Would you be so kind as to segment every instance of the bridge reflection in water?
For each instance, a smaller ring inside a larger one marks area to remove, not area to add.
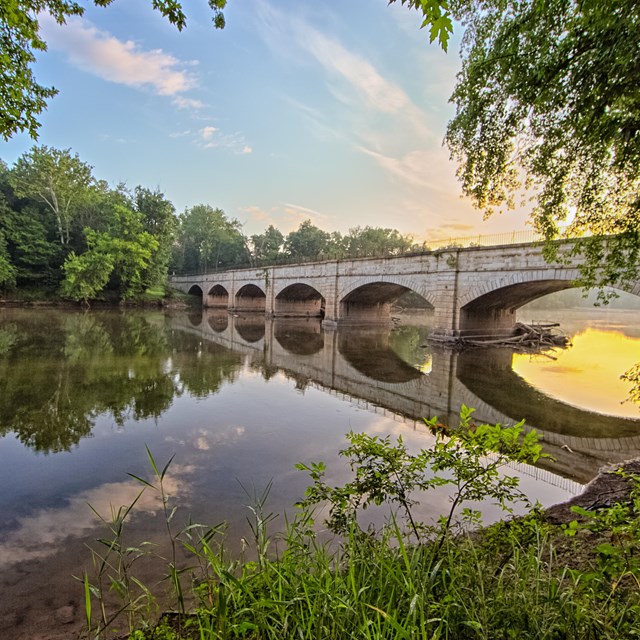
[[[411,424],[436,415],[444,423],[457,424],[461,404],[476,408],[475,421],[510,425],[524,418],[528,429],[537,429],[545,451],[554,458],[541,461],[539,469],[529,469],[528,473],[574,492],[580,490],[573,483],[585,483],[594,477],[601,466],[640,455],[640,419],[621,418],[590,412],[549,397],[532,387],[512,369],[512,351],[505,349],[487,349],[458,352],[430,346],[431,370],[426,374],[402,360],[390,345],[391,330],[381,327],[362,327],[329,331],[322,330],[320,319],[267,319],[261,314],[229,315],[226,311],[205,310],[173,317],[170,321],[173,329],[191,333],[249,357],[253,363],[269,371],[280,370],[295,379],[298,386],[314,386],[355,401],[373,411],[391,412]]]

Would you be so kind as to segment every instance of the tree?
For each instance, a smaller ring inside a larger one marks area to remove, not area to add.
[[[67,258],[64,265],[65,278],[62,284],[62,294],[72,300],[81,301],[86,305],[90,300],[94,298],[106,287],[114,267],[113,258],[108,254],[101,251],[90,250],[83,254],[77,256],[73,251]]]
[[[444,51],[447,50],[449,38],[453,30],[453,25],[449,9],[447,0],[401,0],[401,5],[406,5],[411,9],[415,9],[422,12],[424,17],[421,28],[429,26],[429,37],[432,44],[436,39]],[[389,4],[393,3],[397,0],[389,0]]]
[[[36,118],[46,109],[47,100],[58,94],[56,88],[39,85],[31,68],[36,59],[36,52],[46,52],[46,43],[41,37],[38,19],[40,14],[49,14],[59,24],[64,24],[67,17],[83,15],[84,8],[72,0],[2,0],[0,8],[0,134],[6,140],[18,132],[25,131],[35,140],[40,124]],[[186,16],[180,2],[176,0],[153,0],[151,5],[180,30],[186,26]],[[225,23],[223,12],[227,0],[207,0],[213,12],[213,23],[216,28],[223,28]],[[94,0],[95,5],[105,7],[114,0]]]
[[[85,230],[88,250],[80,255],[71,252],[64,264],[65,279],[62,288],[63,294],[72,299],[87,302],[108,285],[123,299],[138,295],[150,285],[149,268],[159,244],[151,234],[144,230],[141,215],[121,205],[117,205],[114,210],[113,222],[107,231]]]
[[[166,280],[171,254],[172,245],[178,228],[178,220],[175,214],[175,208],[171,202],[165,198],[164,194],[157,189],[153,191],[138,185],[134,193],[134,208],[140,214],[144,230],[152,234],[159,244],[158,249],[154,254],[149,269],[149,276],[150,284],[155,285],[163,284]]]
[[[84,198],[88,197],[92,188],[95,184],[91,166],[81,161],[77,154],[72,155],[70,149],[60,150],[43,146],[35,146],[29,151],[22,155],[16,162],[9,176],[10,183],[19,198],[31,198],[45,205],[54,214],[61,246],[69,245],[72,220]]]
[[[6,241],[2,232],[0,230],[0,288],[12,288],[16,282],[16,271],[14,266],[11,262],[7,247]]]
[[[228,219],[222,209],[214,209],[208,205],[201,204],[186,210],[180,217],[179,241],[174,248],[174,267],[180,271],[192,272],[197,271],[204,272],[215,269],[246,265],[250,261],[244,237],[241,231],[241,224],[235,219]]]
[[[266,263],[275,261],[281,254],[284,243],[284,236],[279,230],[270,224],[263,234],[255,234],[251,236],[251,242],[253,249],[253,256],[255,260],[261,263]]]
[[[330,238],[330,234],[313,225],[309,218],[300,224],[299,228],[295,231],[290,232],[287,236],[285,244],[285,252],[291,257],[297,259],[316,259],[326,252]]]
[[[388,228],[376,228],[367,226],[364,228],[356,227],[349,230],[348,241],[348,246],[350,255],[374,256],[395,255],[400,254],[408,250],[413,245],[413,239],[409,236],[404,236],[394,229]]]
[[[569,236],[592,235],[580,241],[576,249],[588,258],[581,277],[583,286],[616,285],[637,279],[640,244],[640,93],[637,86],[640,75],[640,4],[635,0],[547,0],[459,0],[453,8],[454,15],[467,26],[463,41],[463,65],[452,98],[457,110],[445,136],[453,157],[460,163],[458,172],[464,193],[486,212],[513,207],[522,187],[533,197],[532,221],[548,240],[558,235],[560,223],[569,222]]]

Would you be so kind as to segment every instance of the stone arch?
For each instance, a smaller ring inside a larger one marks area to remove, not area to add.
[[[415,279],[408,277],[394,277],[393,280],[383,279],[379,276],[366,276],[355,279],[349,279],[349,285],[342,288],[338,293],[338,301],[342,301],[353,292],[368,285],[381,284],[395,285],[401,288],[401,294],[411,290],[421,296],[430,306],[435,308],[436,304],[436,298],[435,291],[429,290],[423,286],[417,286]]]
[[[305,283],[298,282],[286,286],[276,295],[274,303],[274,315],[281,317],[324,317],[326,301],[324,296],[315,288]]]
[[[226,288],[220,284],[217,284],[209,289],[207,296],[206,306],[212,308],[228,308],[229,294]]]
[[[194,284],[189,287],[187,291],[188,295],[192,295],[198,297],[203,300],[204,294],[203,290],[200,285],[196,284]]]
[[[266,309],[266,294],[261,288],[256,285],[251,283],[247,283],[240,287],[236,293],[235,298],[235,310],[246,312],[259,312],[264,313]]]
[[[427,296],[413,287],[410,279],[403,278],[392,281],[380,280],[380,278],[370,277],[357,279],[339,298],[340,309],[339,318],[342,323],[376,323],[390,320],[392,304],[405,293],[412,291],[421,296],[431,310],[435,307],[432,295]]]

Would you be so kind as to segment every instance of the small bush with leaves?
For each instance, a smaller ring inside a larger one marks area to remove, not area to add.
[[[428,491],[436,487],[448,486],[452,488],[449,512],[440,518],[440,535],[446,534],[454,524],[458,509],[465,503],[485,501],[493,502],[509,513],[514,502],[529,502],[518,486],[518,478],[502,472],[506,464],[512,461],[534,463],[543,455],[534,430],[524,435],[522,422],[510,427],[483,424],[475,425],[471,421],[473,410],[463,405],[459,426],[452,430],[442,428],[435,418],[424,421],[437,437],[434,446],[411,455],[400,436],[394,444],[390,438],[351,433],[347,435],[350,445],[339,454],[348,459],[355,478],[343,486],[331,487],[325,480],[326,467],[323,463],[297,464],[297,468],[308,472],[313,482],[300,505],[310,507],[326,501],[329,505],[328,527],[336,533],[346,533],[357,524],[358,512],[372,505],[395,504],[401,509],[414,536],[419,540],[433,531],[416,521],[412,513],[417,493]],[[479,514],[476,510],[465,508],[462,514],[464,520],[478,522]]]

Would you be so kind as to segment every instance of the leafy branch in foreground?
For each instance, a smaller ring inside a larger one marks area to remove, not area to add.
[[[548,239],[559,237],[561,224],[569,223],[568,236],[581,238],[576,249],[585,259],[580,278],[581,286],[626,286],[637,281],[640,252],[640,95],[637,89],[640,4],[635,0],[586,1],[546,0],[457,0],[452,3],[454,17],[465,25],[462,47],[463,66],[450,101],[456,106],[456,114],[447,127],[446,141],[458,167],[463,193],[488,215],[497,210],[516,207],[523,192],[534,202],[531,219],[536,229]]]
[[[37,52],[44,52],[48,49],[41,30],[41,21],[49,20],[63,26],[69,17],[84,15],[84,6],[72,0],[3,0],[0,4],[0,73],[3,81],[0,85],[0,136],[7,140],[19,132],[25,132],[36,139],[40,125],[37,118],[46,109],[47,101],[59,92],[53,87],[46,87],[38,83],[32,69]],[[182,3],[177,0],[153,0],[151,5],[179,30],[185,28],[187,19]],[[214,27],[219,29],[226,26],[223,11],[227,0],[207,0],[213,14],[212,20]],[[94,0],[94,5],[105,7],[111,4],[114,0]]]
[[[441,429],[436,418],[424,421],[435,432],[436,440],[432,447],[411,455],[400,436],[394,445],[390,438],[351,433],[346,436],[351,444],[339,454],[348,459],[355,478],[343,486],[331,487],[325,480],[326,467],[323,463],[297,464],[298,469],[309,472],[313,483],[307,490],[301,505],[308,508],[324,502],[329,504],[328,526],[335,532],[343,534],[358,526],[358,512],[374,505],[395,504],[401,509],[415,538],[421,541],[430,530],[414,518],[412,508],[417,502],[415,494],[446,486],[452,487],[449,512],[440,517],[440,544],[455,522],[456,513],[464,503],[490,501],[498,505],[506,512],[510,512],[512,503],[520,501],[528,504],[527,498],[518,487],[518,478],[501,472],[508,462],[524,462],[533,464],[543,455],[534,430],[523,436],[523,421],[511,427],[496,425],[477,425],[470,423],[473,410],[462,405],[459,427],[454,430]],[[478,522],[480,513],[467,507],[463,512],[463,520]]]

